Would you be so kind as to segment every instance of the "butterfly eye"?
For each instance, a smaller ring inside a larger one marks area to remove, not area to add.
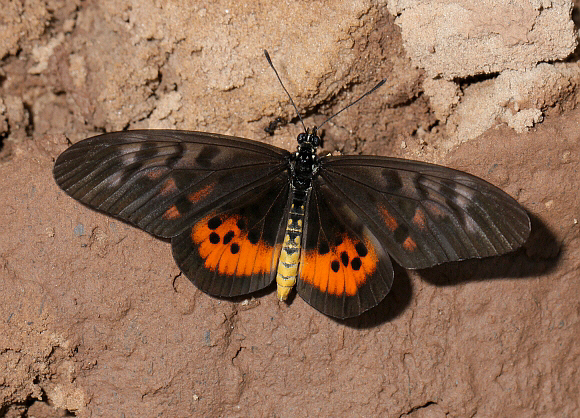
[[[297,138],[297,142],[300,144],[304,143],[307,139],[308,137],[306,133],[300,133]]]
[[[314,148],[316,148],[318,147],[320,143],[320,139],[318,135],[314,134],[310,134],[312,135],[309,135],[309,141]]]

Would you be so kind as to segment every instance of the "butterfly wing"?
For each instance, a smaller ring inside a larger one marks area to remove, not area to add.
[[[269,183],[271,179],[288,170],[288,151],[265,144],[238,138],[206,133],[165,130],[147,130],[143,131],[128,131],[105,134],[76,143],[61,154],[56,161],[53,173],[57,183],[67,194],[92,208],[117,217],[159,237],[169,238],[177,235],[213,209],[233,200],[250,190],[254,190]]]
[[[278,256],[289,193],[289,152],[266,144],[243,139],[212,134],[180,131],[148,130],[109,133],[76,143],[59,156],[54,167],[54,179],[66,193],[88,206],[119,218],[159,237],[171,238],[173,254],[179,266],[189,279],[205,292],[219,296],[233,296],[249,293],[267,286],[275,276],[274,266]]]
[[[363,223],[361,218],[347,205],[345,201],[323,177],[316,177],[314,181],[305,215],[304,237],[297,283],[297,293],[310,305],[327,315],[339,318],[356,316],[378,304],[390,290],[393,280],[393,269],[388,255],[375,234]]]
[[[504,192],[481,179],[466,173],[437,165],[385,157],[345,156],[344,157],[322,157],[319,173],[332,189],[369,228],[391,256],[403,267],[414,269],[429,267],[445,262],[504,254],[521,246],[530,234],[530,220],[525,210],[512,198]]]
[[[179,267],[184,273],[198,288],[214,296],[235,296],[247,294],[268,286],[274,279],[284,234],[288,210],[290,185],[287,173],[283,172],[274,177],[265,185],[249,189],[237,198],[220,207],[213,210],[171,240],[174,257]]]

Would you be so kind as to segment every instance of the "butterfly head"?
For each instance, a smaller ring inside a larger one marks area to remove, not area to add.
[[[306,132],[299,134],[297,139],[299,146],[299,150],[303,145],[307,147],[309,146],[315,150],[320,144],[321,140],[317,133],[317,127],[315,126],[308,129]]]

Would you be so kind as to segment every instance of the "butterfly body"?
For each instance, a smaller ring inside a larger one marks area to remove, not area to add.
[[[314,128],[299,135],[297,151],[293,153],[259,142],[209,133],[162,130],[127,131],[105,134],[76,143],[58,157],[54,169],[55,180],[66,193],[90,207],[121,219],[156,236],[170,239],[173,255],[180,269],[198,288],[211,295],[227,297],[250,294],[277,281],[279,298],[284,301],[294,286],[304,300],[323,313],[340,318],[356,316],[376,305],[388,294],[393,282],[392,258],[405,268],[424,268],[445,262],[503,254],[522,246],[530,233],[530,221],[524,209],[510,196],[483,180],[465,173],[436,165],[392,158],[367,156],[316,156],[320,140]]]
[[[306,204],[307,204],[312,186],[312,181],[318,169],[318,159],[316,152],[320,140],[316,133],[316,129],[312,129],[298,135],[298,151],[290,158],[291,192],[291,201],[286,230],[276,272],[277,294],[279,300],[287,300],[291,290],[296,284],[300,259],[302,238]]]

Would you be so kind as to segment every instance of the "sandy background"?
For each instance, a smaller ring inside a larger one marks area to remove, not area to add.
[[[506,2],[497,0],[262,2],[105,1],[0,0],[0,311],[0,416],[55,416],[382,416],[397,417],[580,416],[580,244],[579,240],[580,120],[579,99],[580,69],[577,51],[578,9],[568,0]],[[308,124],[318,124],[385,77],[387,85],[325,126],[325,152],[390,155],[443,164],[478,175],[510,193],[531,213],[533,232],[524,249],[506,256],[446,265],[416,272],[396,268],[393,290],[377,308],[344,323],[327,318],[296,297],[290,305],[277,302],[273,288],[243,300],[217,300],[198,291],[175,267],[169,244],[77,204],[58,189],[50,174],[55,157],[70,144],[97,133],[132,128],[173,128],[208,131],[247,137],[293,150],[301,126],[261,52],[266,47]],[[283,121],[271,136],[265,130],[278,116]]]

